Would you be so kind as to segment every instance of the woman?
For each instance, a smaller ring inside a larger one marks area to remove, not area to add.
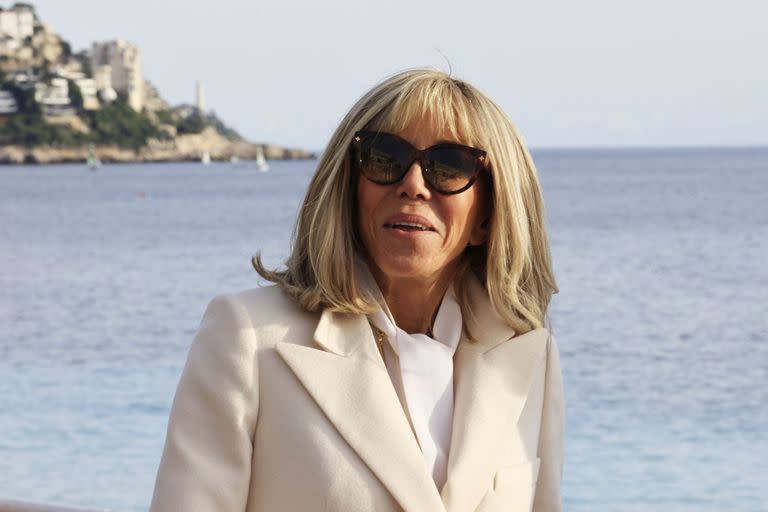
[[[206,311],[176,392],[151,511],[431,511],[560,510],[563,411],[562,388],[557,348],[543,325],[550,297],[555,291],[539,186],[531,158],[504,112],[474,87],[434,70],[401,72],[379,84],[358,101],[336,131],[309,186],[298,219],[293,249],[284,271],[269,271],[256,256],[254,266],[262,276],[278,285],[215,298]]]

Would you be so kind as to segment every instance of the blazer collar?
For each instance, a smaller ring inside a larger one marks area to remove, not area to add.
[[[370,326],[365,316],[336,313],[328,310],[324,310],[316,327],[313,338],[316,344],[324,350],[342,356],[349,356],[359,350],[363,349],[363,357],[370,356],[365,349],[365,341],[369,338],[373,339]],[[373,360],[381,359],[378,357]]]
[[[547,331],[540,328],[518,337],[493,311],[484,289],[476,279],[468,283],[473,316],[470,328],[475,339],[471,341],[463,335],[454,358],[454,419],[445,486],[438,492],[376,346],[366,316],[323,311],[314,334],[314,341],[321,350],[289,342],[276,343],[276,349],[339,433],[389,491],[405,511],[434,512],[474,510],[491,484],[499,462],[498,458],[506,436],[514,435],[514,427],[524,406],[530,384],[538,364],[545,354]]]
[[[383,484],[406,512],[444,512],[442,501],[424,461],[419,446],[376,346],[370,326],[364,315],[348,315],[324,311],[315,331],[314,338],[321,350],[288,342],[276,343],[276,349],[342,437]]]

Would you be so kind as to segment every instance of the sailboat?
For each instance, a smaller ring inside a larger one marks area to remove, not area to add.
[[[99,169],[102,165],[100,160],[96,154],[93,144],[88,146],[88,153],[86,159],[86,163],[91,171],[95,171]]]
[[[265,172],[269,170],[268,164],[265,158],[263,150],[261,146],[258,146],[257,149],[255,162],[257,167],[261,172]]]
[[[200,160],[203,165],[209,165],[211,162],[211,160],[210,154],[207,150],[203,152]]]

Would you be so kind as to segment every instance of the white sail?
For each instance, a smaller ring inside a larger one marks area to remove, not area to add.
[[[263,150],[260,145],[257,150],[255,162],[258,169],[262,172],[268,171],[269,167],[267,162],[265,158]]]

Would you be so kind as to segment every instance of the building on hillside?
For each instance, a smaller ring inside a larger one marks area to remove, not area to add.
[[[20,49],[21,45],[20,41],[9,36],[4,34],[0,33],[0,56],[5,60],[15,58],[16,52]]]
[[[111,80],[112,67],[109,65],[103,65],[92,68],[92,72],[93,78],[99,91],[112,88],[112,78]]]
[[[86,110],[95,110],[99,109],[100,105],[98,97],[98,90],[95,78],[88,78],[76,61],[71,61],[65,65],[58,66],[52,70],[55,75],[59,77],[64,78],[76,84],[81,94],[83,101],[83,108]]]
[[[115,40],[97,43],[93,43],[90,58],[95,80],[99,90],[111,88],[117,92],[126,95],[129,104],[135,111],[142,111],[145,103],[145,83],[142,70],[139,51],[136,46],[122,40]]]
[[[86,110],[99,110],[100,104],[98,97],[98,90],[94,79],[83,77],[73,80],[80,90],[83,101],[83,108]]]
[[[0,7],[0,37],[5,36],[16,41],[23,41],[24,39],[33,36],[36,18],[34,10],[30,6],[18,4],[10,8],[4,8]]]
[[[22,90],[27,91],[34,88],[37,81],[38,81],[38,77],[34,70],[27,69],[14,72],[8,75],[7,76],[7,80],[14,84],[17,87]]]
[[[59,76],[73,80],[77,80],[86,76],[86,71],[84,67],[77,56],[71,56],[71,57],[62,62],[60,62],[51,68],[52,71]]]
[[[44,67],[58,64],[70,58],[71,50],[69,45],[47,25],[38,19],[32,6],[24,3],[16,3],[13,7],[5,9],[0,8],[0,69],[6,72],[12,72],[32,68]]]
[[[55,117],[62,116],[74,116],[76,113],[69,98],[69,89],[67,79],[59,77],[51,79],[50,85],[40,81],[35,84],[35,99],[41,107],[42,111],[45,116]]]
[[[43,23],[38,31],[34,35],[32,41],[33,45],[37,50],[39,57],[49,64],[54,64],[59,62],[64,58],[69,57],[65,52],[63,41],[59,35],[54,33],[50,25]]]
[[[0,116],[11,115],[18,113],[18,104],[14,96],[10,91],[4,90],[0,90]]]

